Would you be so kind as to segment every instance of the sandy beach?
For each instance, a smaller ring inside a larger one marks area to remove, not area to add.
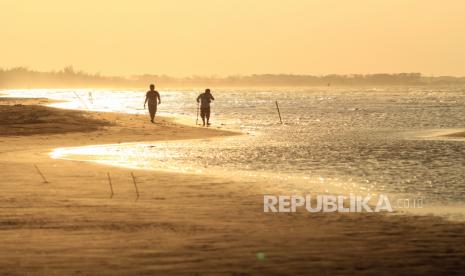
[[[27,274],[141,275],[170,273],[175,274],[350,274],[461,274],[465,269],[465,223],[447,221],[436,216],[373,214],[309,213],[279,214],[263,213],[263,195],[274,192],[269,185],[218,177],[121,168],[85,162],[52,159],[48,155],[54,148],[129,142],[189,139],[206,139],[239,134],[213,128],[204,128],[182,125],[166,118],[159,118],[156,125],[149,124],[146,116],[66,110],[40,106],[48,100],[0,99],[0,165],[1,171],[0,190],[0,274],[22,275]],[[137,200],[131,172],[135,175],[140,195]],[[111,199],[107,173],[111,175],[114,195]],[[36,165],[49,183],[44,182],[34,165]]]

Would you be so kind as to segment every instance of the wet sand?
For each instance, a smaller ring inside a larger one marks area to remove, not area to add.
[[[0,274],[91,274],[96,275],[135,274],[239,274],[243,273],[318,274],[459,274],[465,270],[465,224],[431,216],[372,214],[303,213],[289,214],[263,213],[263,194],[275,194],[272,183],[238,182],[234,179],[143,170],[133,170],[84,162],[52,159],[47,155],[53,148],[62,147],[125,142],[185,139],[204,139],[236,134],[226,131],[181,125],[166,119],[161,120],[155,125],[150,124],[146,117],[125,114],[70,111],[30,105],[12,106],[12,101],[2,100],[0,104],[0,172],[0,245]],[[140,196],[137,200],[131,172],[135,175]],[[107,173],[111,175],[114,195],[111,199]],[[33,164],[38,166],[49,183],[44,183]],[[16,126],[13,131],[6,123]],[[29,100],[28,104],[39,103]]]

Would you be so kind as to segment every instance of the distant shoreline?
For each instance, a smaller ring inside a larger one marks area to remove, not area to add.
[[[178,89],[185,90],[194,90],[203,91],[206,87],[216,89],[232,89],[245,90],[250,89],[254,90],[273,89],[312,89],[317,88],[324,90],[343,88],[351,88],[355,89],[359,88],[366,89],[403,88],[430,88],[435,89],[455,87],[461,87],[465,88],[465,84],[460,84],[454,85],[454,84],[420,85],[405,85],[401,84],[395,85],[368,85],[370,84],[362,85],[332,85],[334,86],[316,85],[289,86],[283,85],[239,85],[235,86],[229,85],[207,85],[184,85],[186,86],[178,85],[163,85],[161,89],[157,90],[174,90]],[[146,85],[134,86],[116,86],[108,85],[102,86],[81,84],[75,86],[71,85],[57,86],[52,85],[44,86],[22,86],[0,87],[0,92],[8,90],[21,90],[44,89],[98,89],[121,90],[137,90],[146,91],[147,89]],[[154,81],[155,84],[160,82]]]
[[[0,69],[0,89],[49,88],[147,88],[151,82],[164,87],[178,88],[209,87],[226,88],[283,87],[363,87],[390,86],[465,86],[465,77],[443,76],[427,76],[420,73],[400,73],[390,74],[386,73],[372,74],[352,74],[306,75],[284,74],[265,74],[218,76],[203,76],[175,77],[164,75],[146,74],[127,77],[121,76],[106,76],[77,71],[70,66],[58,71],[41,72],[21,67],[9,69]]]

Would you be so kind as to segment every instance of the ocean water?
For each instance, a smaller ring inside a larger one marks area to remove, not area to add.
[[[56,158],[82,159],[137,168],[171,170],[191,173],[228,175],[254,178],[287,191],[364,192],[376,194],[382,193],[424,198],[424,204],[432,206],[463,205],[465,201],[465,142],[451,139],[425,139],[418,134],[441,129],[454,129],[465,128],[465,87],[425,88],[415,87],[361,88],[327,88],[293,89],[227,89],[212,91],[216,99],[212,106],[212,126],[241,131],[245,135],[221,139],[204,139],[193,141],[180,141],[124,144],[62,149],[58,149],[51,155]],[[47,90],[12,90],[3,92],[12,97],[44,97],[67,101],[53,105],[58,107],[134,113],[143,113],[144,91],[95,90]],[[177,117],[184,123],[195,125],[197,91],[160,90],[163,103],[159,108],[161,115]],[[280,124],[274,101],[278,101],[284,124]]]

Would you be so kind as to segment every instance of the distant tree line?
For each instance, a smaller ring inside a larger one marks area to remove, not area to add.
[[[59,71],[41,72],[22,67],[7,69],[0,69],[0,88],[41,88],[102,87],[135,88],[146,87],[150,83],[156,83],[164,87],[204,87],[208,86],[219,87],[273,87],[338,86],[373,86],[394,85],[417,86],[442,85],[465,85],[465,77],[459,77],[443,76],[437,77],[425,76],[419,73],[377,74],[361,74],[339,75],[333,74],[320,76],[285,74],[258,74],[243,76],[239,75],[223,77],[211,76],[196,76],[181,78],[172,77],[164,75],[139,75],[128,77],[117,77],[103,76],[99,74],[91,74],[75,70],[70,65]]]

